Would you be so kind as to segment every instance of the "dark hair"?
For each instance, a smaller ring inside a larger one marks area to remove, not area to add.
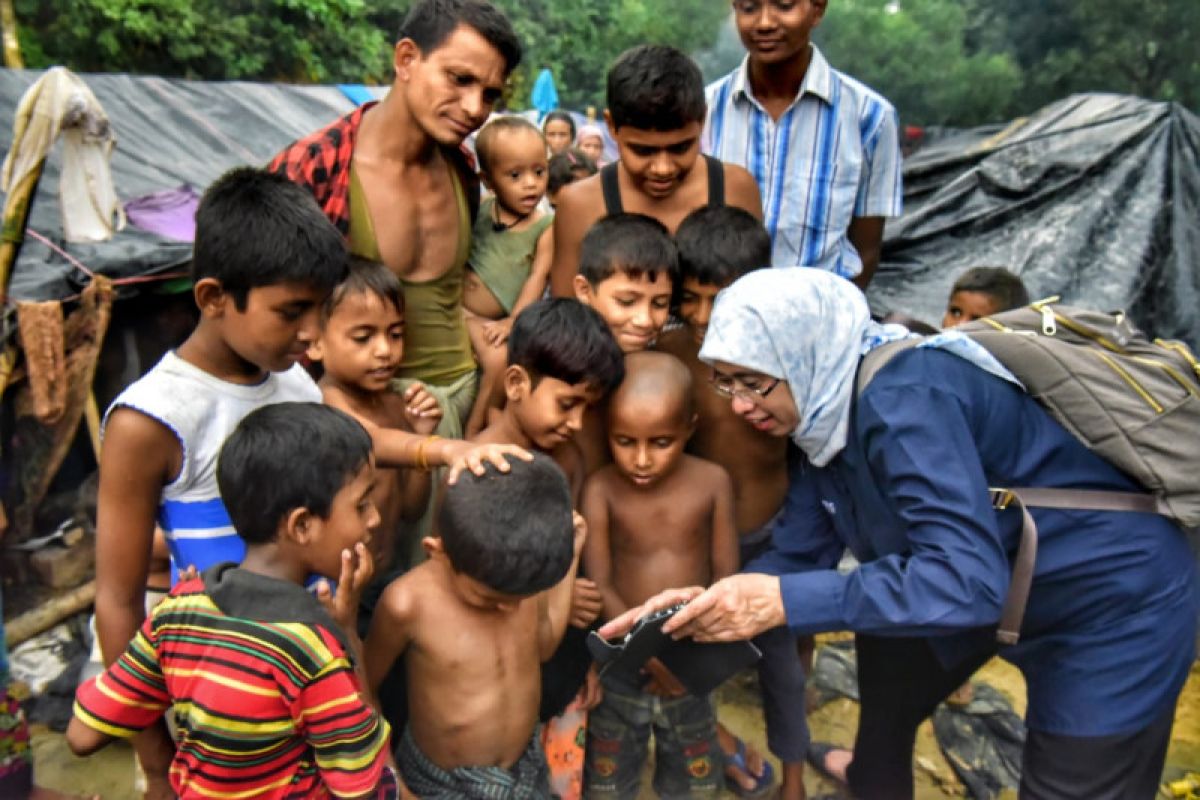
[[[459,25],[465,25],[476,31],[502,55],[506,65],[505,74],[511,74],[519,65],[522,58],[522,46],[505,14],[486,0],[418,0],[408,11],[400,27],[399,39],[411,39],[425,55],[439,48]]]
[[[626,125],[644,130],[661,131],[674,131],[692,122],[703,122],[706,110],[703,77],[697,65],[687,55],[672,47],[660,45],[641,45],[628,50],[619,57],[608,72],[606,101],[614,129]]]
[[[386,303],[390,303],[401,315],[404,311],[404,299],[402,285],[398,277],[385,264],[358,256],[350,256],[347,277],[334,288],[323,304],[321,318],[323,322],[327,321],[346,298],[360,294],[371,294]]]
[[[732,206],[705,207],[688,214],[677,230],[675,240],[679,253],[681,278],[692,278],[703,284],[724,287],[748,272],[771,265],[772,245],[770,237],[762,223],[746,210]]]
[[[544,376],[570,384],[588,383],[606,395],[622,382],[624,374],[624,355],[601,315],[590,307],[571,298],[557,298],[535,302],[523,310],[514,321],[508,339],[508,364],[523,367],[530,375],[534,385]]]
[[[954,293],[965,291],[985,293],[993,298],[997,307],[997,313],[1028,305],[1030,300],[1027,290],[1020,277],[1003,267],[976,267],[963,272],[955,282],[951,291],[951,297]]]
[[[527,596],[554,586],[566,575],[573,558],[573,531],[571,494],[565,474],[549,456],[535,452],[531,462],[510,458],[511,471],[502,474],[490,465],[482,477],[464,470],[455,484],[446,486],[438,518],[438,530],[451,567],[495,591],[510,595]]]
[[[255,288],[292,282],[306,284],[324,292],[332,290],[346,275],[348,253],[343,237],[318,206],[310,192],[284,177],[249,167],[239,167],[226,172],[206,190],[197,208],[192,268],[193,283],[205,278],[217,279],[226,293],[231,295],[238,310],[245,310],[248,292]]]
[[[529,131],[536,135],[544,141],[544,137],[541,131],[533,124],[522,117],[514,115],[501,115],[494,118],[484,126],[478,134],[475,141],[475,149],[480,171],[485,173],[489,171],[491,158],[494,148],[494,141],[501,132]]]
[[[553,121],[563,121],[569,125],[571,141],[574,142],[577,132],[575,121],[569,112],[557,109],[548,113],[542,122],[542,131],[544,132],[547,125]]]
[[[562,188],[578,180],[576,170],[583,169],[590,175],[596,174],[598,170],[594,161],[585,153],[576,147],[570,147],[550,157],[548,164],[548,183],[547,190],[549,194],[554,194]]]
[[[372,442],[362,425],[345,413],[321,403],[284,402],[264,406],[246,415],[222,446],[217,463],[217,483],[223,503],[239,536],[250,545],[274,541],[280,521],[295,509],[304,508],[321,518],[328,518],[335,495],[370,461]]]
[[[594,224],[583,238],[580,249],[579,273],[594,287],[619,271],[635,279],[644,275],[652,282],[656,281],[659,274],[664,274],[673,287],[679,281],[679,258],[676,246],[664,225],[656,219],[643,214],[623,212],[606,216]]]

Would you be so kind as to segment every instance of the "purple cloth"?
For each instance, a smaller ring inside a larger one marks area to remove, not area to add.
[[[195,214],[199,203],[200,197],[192,187],[186,184],[176,188],[157,192],[128,201],[125,208],[129,222],[139,228],[169,238],[190,242],[194,240],[195,232]]]

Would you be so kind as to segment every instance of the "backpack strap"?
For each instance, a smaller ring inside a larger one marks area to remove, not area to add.
[[[1022,526],[1018,548],[1012,567],[1009,587],[1003,606],[996,637],[1001,645],[1016,645],[1019,640],[1021,627],[1033,578],[1038,544],[1038,529],[1026,506],[1067,510],[1088,510],[1150,513],[1171,516],[1170,510],[1160,498],[1150,494],[1126,492],[1051,488],[1020,487],[1016,488],[990,488],[994,508],[1003,510],[1015,504],[1022,514]]]

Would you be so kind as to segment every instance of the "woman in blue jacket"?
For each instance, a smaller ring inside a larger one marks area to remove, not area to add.
[[[1091,452],[1047,414],[988,352],[960,334],[947,333],[895,356],[856,398],[855,378],[863,354],[905,332],[871,322],[865,298],[852,284],[822,271],[795,268],[756,271],[720,294],[699,357],[713,367],[713,388],[731,398],[732,409],[758,430],[791,437],[803,455],[774,536],[774,550],[749,567],[760,574],[736,574],[709,587],[673,590],[612,622],[600,633],[615,636],[642,612],[689,600],[667,630],[705,640],[742,640],[784,623],[800,634],[855,630],[863,716],[846,776],[853,794],[862,799],[912,797],[911,755],[916,729],[939,702],[996,653],[1021,668],[1029,689],[1021,797],[1153,798],[1168,746],[1174,708],[1194,656],[1200,597],[1195,561],[1183,533],[1165,516],[1125,512],[1031,510],[1040,532],[1037,559],[1019,644],[1000,647],[995,638],[1022,524],[1019,510],[993,511],[988,486],[1068,487],[1140,492],[1135,482]],[[845,575],[832,568],[842,546],[850,549],[862,566]],[[851,754],[831,755],[824,767],[840,773]]]

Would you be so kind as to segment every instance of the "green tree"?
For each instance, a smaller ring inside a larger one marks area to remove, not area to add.
[[[390,37],[368,20],[364,0],[240,0],[236,4],[217,0],[15,0],[22,47],[31,68],[60,64],[82,71],[121,71],[209,79],[249,79],[303,82],[376,82],[388,76]]]
[[[1028,111],[1077,91],[1104,91],[1132,94],[1159,100],[1174,100],[1200,110],[1200,51],[1195,44],[1200,38],[1200,3],[1195,0],[1140,0],[1134,4],[1120,0],[1039,0],[967,0],[973,18],[972,35],[983,47],[1008,49],[1023,69],[1028,80],[1019,98],[1022,111]]]
[[[966,126],[1006,119],[1010,115],[1021,84],[1021,71],[1012,55],[1004,52],[969,51],[968,46],[968,8],[961,0],[832,0],[815,37],[832,64],[883,93],[896,107],[906,123]]]

